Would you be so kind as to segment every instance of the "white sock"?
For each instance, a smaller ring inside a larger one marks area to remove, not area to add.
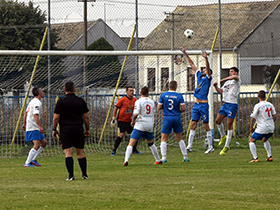
[[[162,160],[166,160],[167,156],[167,143],[165,142],[161,142],[161,146],[160,146],[162,158]]]
[[[234,130],[228,130],[227,132],[227,136],[226,140],[225,147],[229,148],[230,142],[232,137],[233,131]]]
[[[29,152],[27,159],[25,163],[26,164],[30,164],[30,163],[33,159],[34,155],[36,154],[37,150],[36,151],[33,147]]]
[[[249,145],[249,146],[251,153],[252,154],[254,159],[257,159],[257,151],[256,146],[254,142],[250,142]]]
[[[222,122],[221,124],[217,124],[218,129],[221,137],[223,137],[225,134],[224,130],[224,126]]]
[[[195,130],[190,130],[190,132],[188,140],[188,148],[192,148],[193,141],[195,134]]]
[[[132,153],[133,147],[128,145],[126,149],[125,158],[124,162],[128,162],[130,157]]]
[[[160,162],[160,158],[158,153],[157,148],[154,143],[151,147],[150,145],[150,148],[154,157],[157,162]]]
[[[44,148],[40,146],[40,147],[35,154],[32,160],[36,160],[37,158],[43,150]]]
[[[265,142],[264,143],[264,148],[265,148],[267,152],[267,156],[270,157],[272,156],[271,150],[271,146],[268,140]]]
[[[184,158],[185,159],[189,158],[188,157],[187,152],[186,145],[184,141],[185,140],[181,140],[179,143],[180,148]]]
[[[207,131],[206,134],[207,139],[208,143],[208,148],[212,148],[213,147],[212,144],[213,146],[212,141],[213,141],[212,136],[212,132],[211,131]]]

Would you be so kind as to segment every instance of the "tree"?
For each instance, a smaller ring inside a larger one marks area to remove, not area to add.
[[[34,7],[33,3],[30,1],[27,5],[16,1],[0,0],[0,15],[0,50],[38,50],[40,46],[41,42],[46,26],[47,25],[43,23],[46,21],[46,14],[39,9],[39,7]],[[58,40],[58,35],[54,29],[51,33],[51,43],[52,49]]]

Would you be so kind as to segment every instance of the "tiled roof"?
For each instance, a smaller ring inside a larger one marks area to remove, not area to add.
[[[185,6],[179,6],[173,11],[174,17],[174,49],[179,49],[181,45],[189,49],[210,49],[219,23],[219,4],[207,4],[209,5]],[[244,3],[229,3],[221,5],[222,17],[222,45],[223,49],[228,48],[232,48],[239,45],[264,21],[267,16],[279,6],[280,0],[276,0],[274,1],[268,1]],[[170,21],[162,21],[139,45],[139,50],[169,50],[171,45],[171,33],[165,33],[166,29],[170,28],[171,24]],[[196,35],[191,39],[184,38],[184,31],[189,28],[193,30]],[[216,42],[215,49],[219,48],[219,41]]]

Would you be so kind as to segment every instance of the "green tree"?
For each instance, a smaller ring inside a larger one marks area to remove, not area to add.
[[[89,59],[87,68],[88,70],[88,85],[89,85],[93,87],[108,87],[112,88],[116,86],[117,82],[120,72],[121,69],[121,65],[119,61],[118,56],[93,56],[91,57],[93,58]],[[114,50],[113,46],[108,43],[103,37],[101,37],[89,46],[88,45],[88,50],[103,51],[112,51]],[[127,79],[122,74],[122,78],[119,87],[123,87],[127,85],[126,84]]]

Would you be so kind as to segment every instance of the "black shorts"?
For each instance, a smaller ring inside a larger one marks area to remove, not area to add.
[[[133,127],[131,126],[131,122],[128,122],[118,121],[119,132],[122,133],[128,132],[126,133],[131,134],[133,130]]]
[[[80,149],[84,149],[85,140],[83,127],[81,126],[70,126],[72,127],[61,128],[60,131],[60,140],[62,144],[62,149],[67,149],[73,147]]]

